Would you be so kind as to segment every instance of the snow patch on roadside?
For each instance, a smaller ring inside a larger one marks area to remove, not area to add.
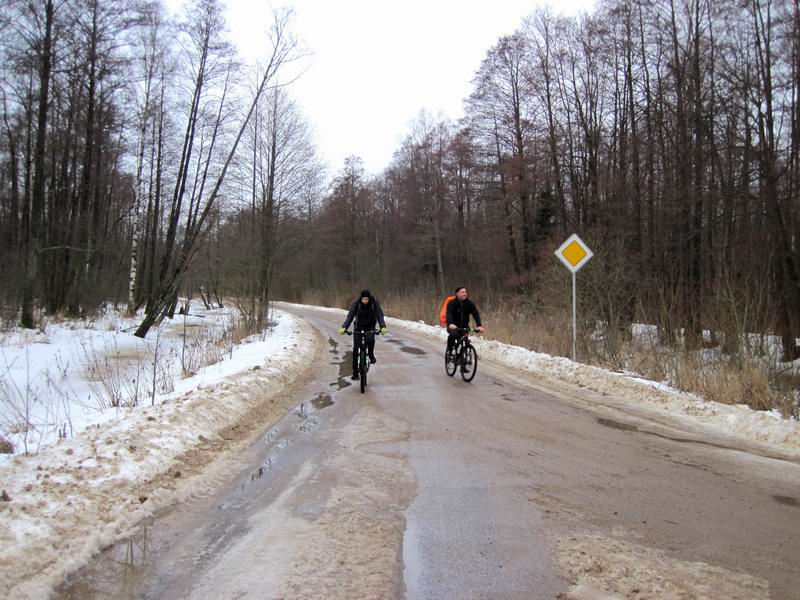
[[[33,456],[13,456],[0,463],[0,480],[11,501],[0,502],[0,537],[3,541],[3,552],[0,558],[0,588],[13,598],[46,598],[64,575],[82,566],[95,553],[121,537],[144,518],[208,485],[199,475],[213,456],[229,447],[241,420],[263,404],[265,418],[282,410],[275,397],[301,374],[317,348],[315,332],[301,320],[278,310],[276,327],[263,339],[235,348],[227,360],[200,370],[194,377],[181,381],[172,393],[158,397],[155,406],[139,406],[86,427],[79,435],[55,443]]]
[[[735,438],[796,459],[800,458],[800,422],[794,419],[782,419],[775,411],[767,412],[756,411],[745,405],[730,405],[706,400],[696,395],[675,390],[664,384],[609,370],[574,362],[569,359],[535,352],[525,348],[475,337],[473,341],[483,360],[488,359],[504,366],[531,374],[543,380],[560,380],[596,392],[608,398],[608,406],[617,407],[622,403],[641,409],[648,409],[679,422],[682,427],[704,434]],[[440,341],[444,344],[447,338],[447,331],[437,326],[387,317],[387,325]],[[345,310],[326,307],[304,307],[345,315]]]
[[[190,315],[166,319],[143,339],[133,335],[143,315],[128,317],[108,306],[100,317],[90,320],[83,319],[44,322],[40,330],[16,328],[0,334],[0,434],[8,440],[19,454],[34,453],[64,437],[72,437],[88,427],[118,418],[129,407],[158,401],[174,391],[185,392],[191,387],[203,384],[217,370],[201,369],[203,365],[215,362],[228,366],[237,364],[230,352],[240,353],[229,333],[237,318],[237,311],[232,307],[209,309],[193,306]],[[183,375],[194,373],[200,376],[182,380]]]

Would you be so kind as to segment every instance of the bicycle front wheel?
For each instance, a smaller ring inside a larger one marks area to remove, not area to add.
[[[367,384],[367,375],[368,369],[366,363],[362,355],[362,359],[360,362],[360,389],[361,393],[365,393]]]
[[[477,352],[472,345],[468,345],[463,351],[461,365],[461,373],[462,379],[466,382],[471,382],[474,378],[477,372],[478,358]]]
[[[446,352],[445,355],[445,367],[447,375],[451,377],[455,376],[456,368],[456,352],[454,351],[450,353]]]

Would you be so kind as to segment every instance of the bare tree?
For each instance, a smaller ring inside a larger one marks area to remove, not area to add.
[[[133,218],[134,223],[131,240],[130,272],[128,290],[128,313],[133,316],[138,308],[138,302],[135,294],[136,288],[139,262],[139,247],[142,230],[142,205],[145,193],[144,172],[148,134],[155,121],[153,117],[155,104],[154,99],[160,94],[156,86],[160,83],[157,76],[163,71],[165,58],[163,46],[164,24],[159,2],[151,2],[141,7],[141,27],[136,30],[142,34],[134,46],[139,54],[133,62],[140,75],[132,80],[132,95],[136,98],[137,108],[137,143],[135,172]]]
[[[32,4],[28,6],[32,17],[39,26],[37,45],[40,49],[37,53],[38,71],[38,101],[36,138],[33,162],[34,175],[30,209],[26,206],[23,212],[23,238],[25,274],[25,282],[23,291],[21,325],[27,328],[35,327],[33,312],[34,294],[42,245],[42,237],[45,201],[45,159],[49,103],[50,82],[53,56],[53,30],[56,11],[54,0],[46,0],[41,14]]]
[[[198,196],[190,205],[191,212],[181,248],[174,262],[172,262],[177,226],[177,217],[180,213],[180,202],[184,193],[187,174],[197,117],[213,32],[218,32],[220,25],[219,8],[215,1],[206,0],[203,7],[198,43],[197,67],[189,121],[181,163],[180,176],[176,188],[173,201],[175,206],[167,235],[167,249],[162,265],[163,276],[160,282],[160,288],[153,300],[148,312],[136,332],[137,336],[144,337],[152,325],[167,314],[187,273],[198,248],[198,244],[207,230],[207,221],[220,192],[230,165],[245,130],[260,98],[280,67],[287,62],[296,58],[298,46],[287,30],[290,12],[276,13],[270,36],[272,52],[246,115],[241,123],[214,184],[209,193],[204,195],[202,185]],[[221,111],[225,96],[219,105]]]

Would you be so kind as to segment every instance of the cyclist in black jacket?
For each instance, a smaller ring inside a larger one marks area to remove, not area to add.
[[[460,330],[469,327],[470,315],[474,319],[478,332],[484,331],[481,321],[480,314],[477,307],[468,297],[468,292],[466,287],[458,287],[455,291],[455,299],[451,300],[447,306],[446,315],[447,328],[449,333],[447,344],[447,353],[450,354],[457,341],[461,338],[463,334]]]
[[[343,334],[355,320],[353,336],[354,343],[352,364],[353,368],[352,380],[359,380],[358,367],[358,353],[361,341],[360,329],[366,331],[368,354],[370,363],[374,365],[377,361],[374,355],[375,339],[374,331],[376,324],[380,324],[380,330],[382,334],[386,332],[386,326],[382,309],[377,299],[371,294],[370,290],[366,289],[352,303],[348,315],[338,333]]]

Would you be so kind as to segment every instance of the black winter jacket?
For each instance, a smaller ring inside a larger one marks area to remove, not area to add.
[[[468,298],[462,302],[456,299],[451,300],[447,306],[446,319],[448,327],[454,325],[459,328],[467,328],[469,325],[469,319],[472,315],[478,328],[482,326],[479,312],[475,304]]]
[[[354,329],[368,331],[375,328],[376,322],[381,327],[385,327],[384,315],[381,306],[377,299],[370,295],[370,299],[369,303],[365,305],[361,302],[361,298],[355,299],[351,305],[349,312],[343,326],[346,330],[355,319]]]

